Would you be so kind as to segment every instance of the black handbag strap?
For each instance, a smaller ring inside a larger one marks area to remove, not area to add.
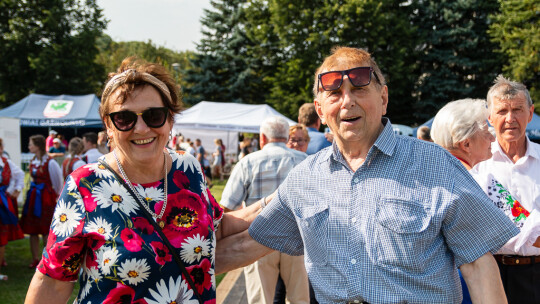
[[[174,259],[180,268],[189,285],[192,289],[198,300],[199,304],[204,304],[199,293],[190,275],[187,271],[185,266],[175,249],[171,244],[159,226],[154,220],[150,213],[146,210],[138,198],[138,197],[126,183],[123,178],[118,175],[102,158],[98,161],[106,168],[113,173],[114,177],[121,183],[135,200],[138,204],[141,209],[148,220],[150,222],[161,238],[164,244],[166,245]],[[167,193],[164,194],[167,195]]]

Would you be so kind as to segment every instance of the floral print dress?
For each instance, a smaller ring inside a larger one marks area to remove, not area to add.
[[[179,267],[153,227],[143,214],[135,200],[107,169],[98,163],[86,165],[74,171],[68,178],[58,202],[53,218],[48,242],[37,270],[54,279],[65,281],[79,280],[80,288],[76,303],[198,303],[195,295],[183,276]],[[207,189],[198,161],[189,154],[179,154],[168,150],[173,159],[172,168],[168,175],[168,201],[163,218],[166,223],[163,231],[183,261],[204,303],[215,303],[215,278],[214,274],[215,230],[224,212]],[[159,214],[164,202],[164,180],[153,183],[134,185],[155,213]]]

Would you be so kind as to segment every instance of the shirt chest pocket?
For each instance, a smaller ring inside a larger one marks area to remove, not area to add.
[[[410,271],[419,271],[422,267],[423,262],[422,255],[425,245],[429,242],[428,229],[431,220],[428,212],[423,205],[417,202],[395,198],[382,198],[376,209],[376,258],[378,266],[395,268],[395,267]]]
[[[329,210],[328,205],[315,205],[297,211],[296,215],[297,217],[298,223],[304,244],[305,252],[307,252],[306,259],[308,263],[312,263],[318,265],[323,265],[327,263],[327,256],[328,229],[329,225],[328,221],[329,217]]]

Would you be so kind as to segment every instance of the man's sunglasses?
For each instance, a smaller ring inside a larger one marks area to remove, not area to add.
[[[371,81],[371,75],[373,74],[378,82],[380,83],[378,76],[374,72],[372,67],[357,67],[348,70],[336,71],[331,71],[319,74],[318,77],[318,81],[317,90],[319,90],[319,85],[326,91],[333,91],[339,89],[343,83],[343,76],[347,75],[351,83],[355,87],[360,87],[369,85]]]
[[[109,113],[108,115],[116,128],[120,131],[128,131],[134,128],[138,119],[137,116],[142,116],[143,121],[145,122],[148,127],[154,128],[158,128],[162,127],[165,123],[167,119],[169,111],[167,107],[157,107],[153,108],[150,108],[140,113],[136,113],[131,111],[126,110],[117,112]]]

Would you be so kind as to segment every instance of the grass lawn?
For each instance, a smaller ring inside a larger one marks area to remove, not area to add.
[[[6,281],[0,281],[0,304],[19,304],[24,302],[25,296],[32,277],[35,271],[34,269],[29,269],[28,265],[31,261],[31,256],[29,248],[29,240],[26,238],[21,240],[10,242],[6,248],[6,259],[8,266],[1,269],[2,274],[8,275],[9,279]],[[211,191],[211,192],[219,203],[224,188],[226,181],[221,182],[215,181]],[[72,303],[76,296],[79,288],[77,282],[72,296],[68,303]],[[216,276],[216,281],[218,286],[225,274]]]

